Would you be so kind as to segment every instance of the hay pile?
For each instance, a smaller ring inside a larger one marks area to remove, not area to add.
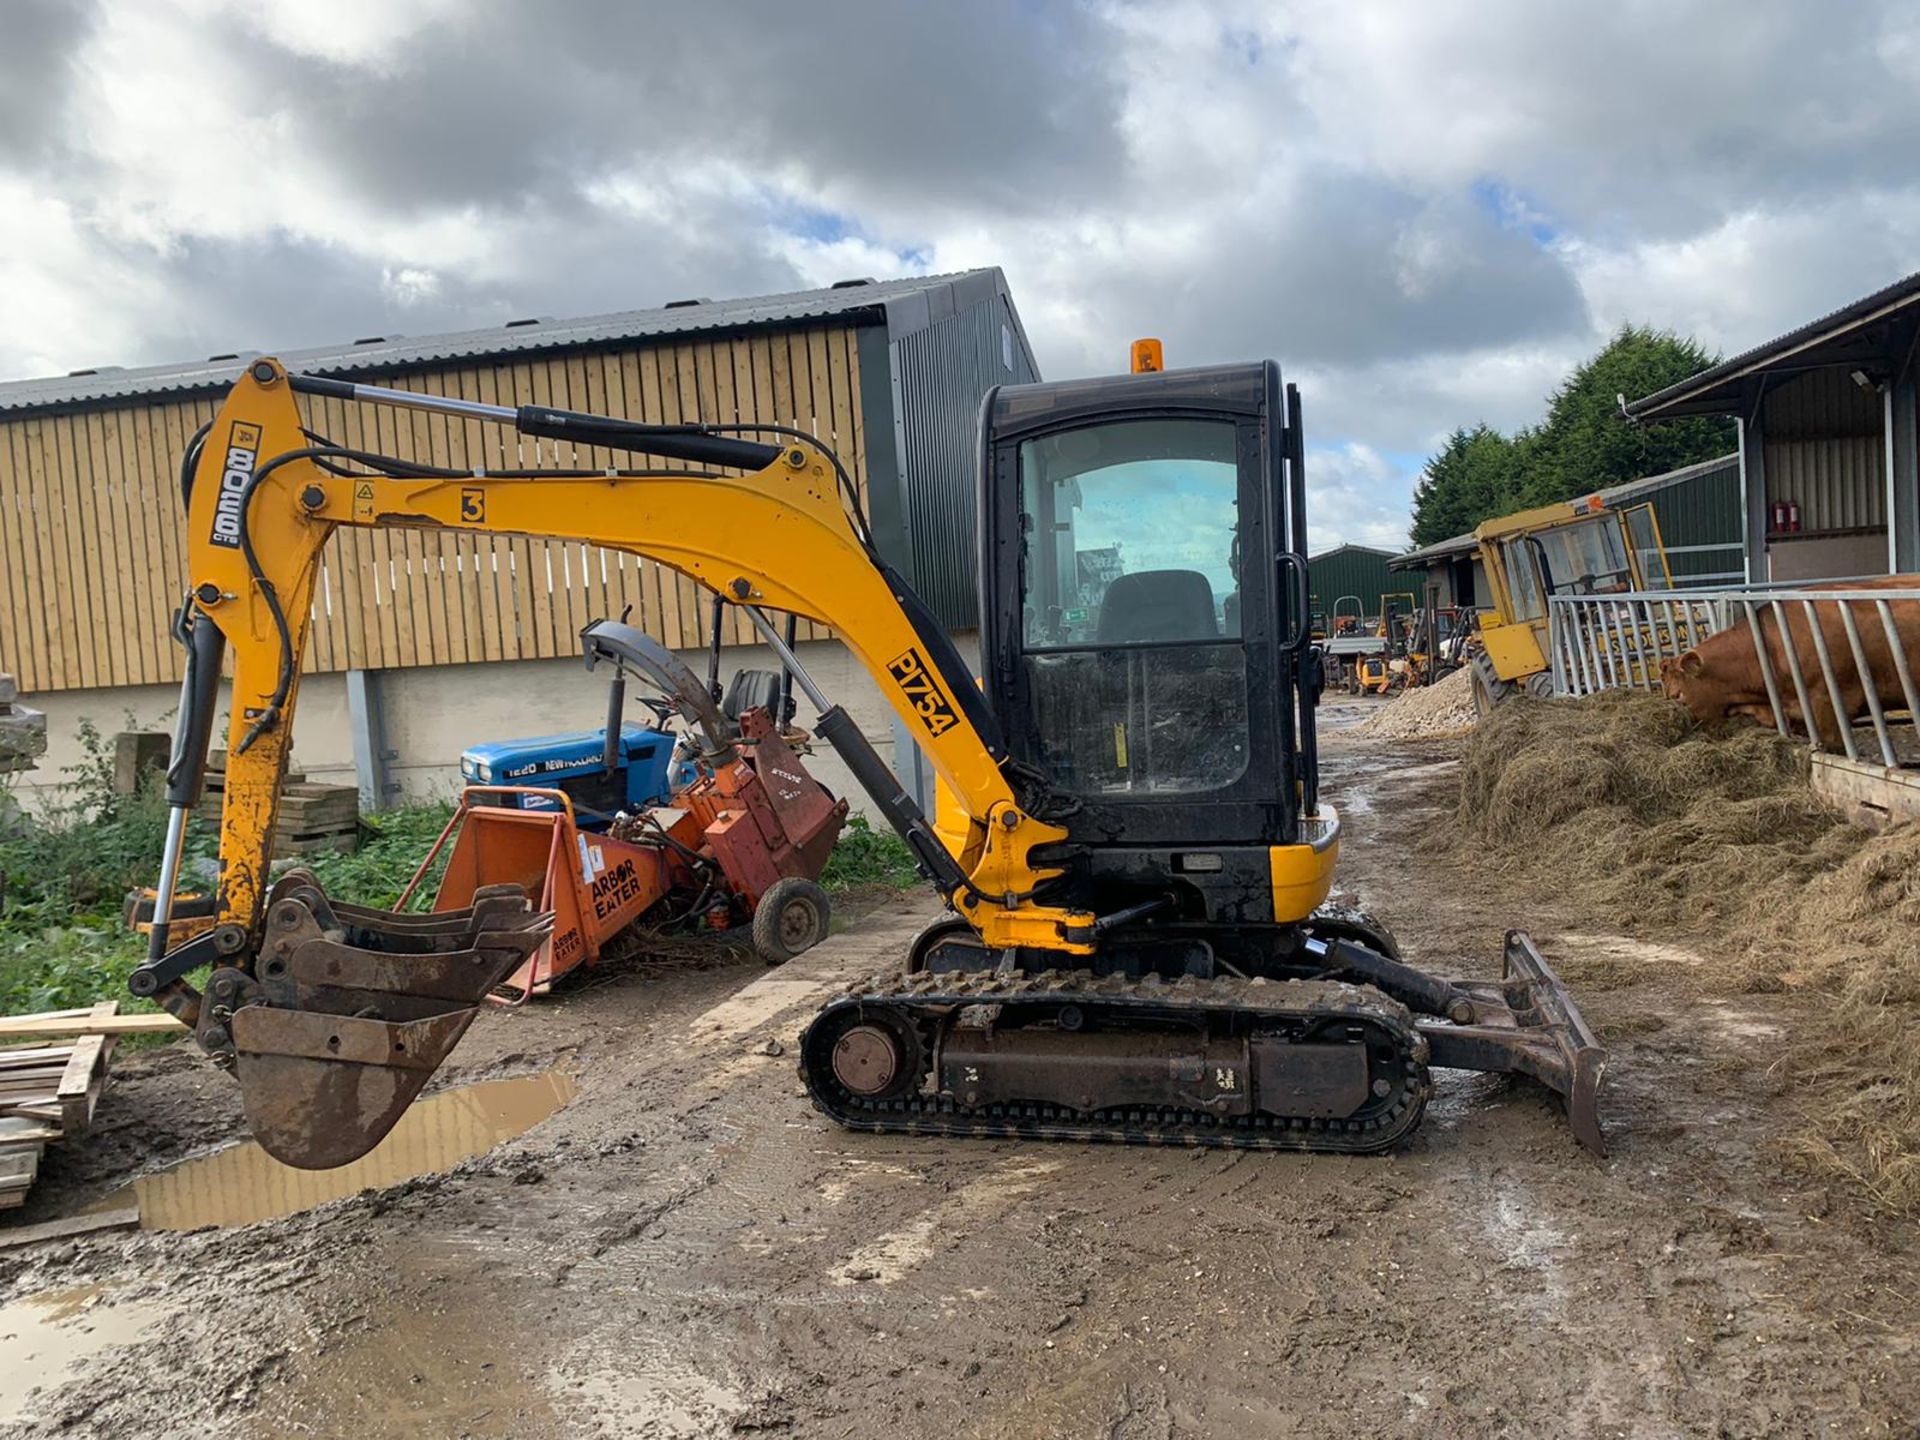
[[[1473,729],[1477,719],[1469,671],[1462,668],[1436,684],[1405,691],[1354,728],[1356,733],[1379,739],[1416,739],[1457,737]]]
[[[1906,825],[1876,836],[1850,825],[1816,801],[1807,788],[1804,748],[1751,725],[1702,731],[1678,705],[1642,694],[1609,693],[1578,701],[1513,701],[1501,707],[1471,740],[1463,767],[1457,843],[1503,867],[1549,884],[1554,894],[1624,928],[1701,931],[1710,984],[1747,991],[1815,990],[1835,997],[1821,1024],[1801,1037],[1790,1061],[1807,1094],[1811,1127],[1795,1144],[1802,1161],[1852,1178],[1889,1209],[1920,1210],[1920,1049],[1911,1038],[1920,1019],[1920,825]]]

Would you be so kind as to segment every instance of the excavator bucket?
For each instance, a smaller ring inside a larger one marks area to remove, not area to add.
[[[1524,930],[1507,931],[1501,981],[1453,980],[1449,984],[1468,998],[1472,1012],[1464,1024],[1422,1020],[1419,1027],[1429,1040],[1433,1066],[1528,1075],[1559,1095],[1576,1139],[1589,1150],[1604,1156],[1606,1144],[1599,1120],[1598,1099],[1607,1056],[1563,985]]]
[[[233,1069],[254,1135],[274,1158],[297,1168],[318,1169],[342,1165],[367,1153],[390,1131],[467,1028],[487,994],[549,938],[552,916],[537,912],[519,887],[497,886],[478,891],[465,909],[428,915],[406,915],[328,902],[310,873],[296,870],[278,881],[268,899],[265,935],[251,973],[223,968],[210,975],[200,1026],[201,1044]]]

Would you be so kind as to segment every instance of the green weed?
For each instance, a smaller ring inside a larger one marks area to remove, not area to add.
[[[921,876],[916,863],[906,844],[890,831],[875,830],[862,815],[850,815],[821,875],[821,883],[828,891],[843,891],[863,886],[878,885],[906,888],[919,883]]]

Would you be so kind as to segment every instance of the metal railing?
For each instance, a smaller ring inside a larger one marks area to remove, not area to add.
[[[1766,703],[1781,736],[1808,738],[1815,750],[1859,760],[1862,741],[1852,725],[1864,707],[1883,765],[1900,765],[1893,727],[1902,723],[1920,747],[1919,633],[1900,633],[1894,605],[1920,602],[1920,588],[1798,590],[1748,586],[1734,589],[1629,592],[1607,595],[1550,597],[1549,650],[1555,695],[1576,696],[1620,688],[1660,689],[1662,661],[1677,658],[1715,633],[1744,625],[1750,638]],[[1870,648],[1876,627],[1885,638],[1888,653],[1877,667]]]

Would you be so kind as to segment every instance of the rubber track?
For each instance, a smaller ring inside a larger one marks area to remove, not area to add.
[[[1405,1007],[1375,989],[1332,981],[1184,977],[1170,982],[1065,970],[1026,976],[982,972],[897,972],[864,982],[825,1004],[802,1036],[800,1072],[817,1109],[847,1129],[878,1133],[1076,1140],[1137,1144],[1354,1153],[1391,1148],[1418,1125],[1432,1091],[1427,1042]],[[1389,1106],[1366,1118],[1348,1121],[1266,1115],[1216,1116],[1170,1107],[1128,1107],[1123,1111],[1083,1112],[1050,1105],[964,1106],[951,1097],[921,1092],[879,1101],[855,1096],[833,1077],[830,1056],[843,1019],[877,1009],[912,1018],[923,1041],[923,1079],[933,1066],[932,1033],[961,1006],[1034,1003],[1077,1004],[1095,1027],[1102,1016],[1210,1020],[1214,1033],[1236,1026],[1350,1019],[1382,1027],[1398,1039],[1405,1084]]]

